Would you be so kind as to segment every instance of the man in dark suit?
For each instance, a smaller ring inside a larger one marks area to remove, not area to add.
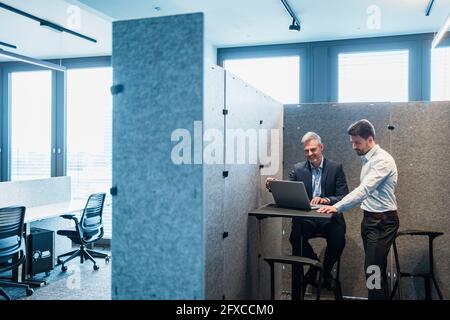
[[[331,205],[341,200],[349,192],[344,172],[341,164],[325,158],[322,153],[324,148],[320,136],[313,132],[308,132],[303,137],[301,141],[304,146],[304,150],[307,161],[295,164],[294,169],[289,176],[289,180],[294,181],[303,181],[312,205],[321,204]],[[300,255],[300,222],[303,239],[303,256],[318,260],[317,254],[315,253],[308,240],[315,237],[319,234],[326,236],[327,244],[323,265],[324,269],[324,287],[329,289],[333,287],[331,272],[334,265],[343,251],[345,244],[345,236],[346,228],[345,221],[342,214],[336,214],[330,219],[324,220],[305,219],[301,220],[293,219],[292,231],[289,239],[293,247],[293,255]],[[311,270],[306,277],[306,283],[314,284],[316,276],[315,272]],[[269,177],[266,181],[266,187],[270,189],[270,182],[275,179]]]

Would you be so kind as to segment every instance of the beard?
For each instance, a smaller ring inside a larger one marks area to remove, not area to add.
[[[365,153],[362,152],[364,151],[357,149],[354,151],[356,152],[358,156],[363,156]]]

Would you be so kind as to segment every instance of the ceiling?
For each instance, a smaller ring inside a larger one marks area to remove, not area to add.
[[[115,20],[120,20],[176,14],[195,12],[205,12],[206,37],[216,46],[221,47],[328,40],[430,32],[437,32],[450,12],[450,0],[435,0],[434,6],[430,16],[425,17],[425,10],[429,0],[287,0],[302,22],[302,30],[298,32],[288,30],[291,19],[280,0],[133,0],[129,1],[121,0],[78,0],[82,3],[99,11]],[[380,14],[380,29],[369,29],[366,22],[370,17],[366,10],[373,5],[378,6]],[[161,8],[158,12],[155,7]]]
[[[57,0],[0,0],[0,2],[72,30],[71,24],[79,22],[79,29],[73,30],[89,37],[96,39],[98,43],[93,43],[69,34],[57,32],[41,27],[38,22],[4,9],[0,7],[0,41],[17,46],[16,50],[4,46],[0,46],[4,50],[35,58],[42,59],[108,55],[111,54],[111,45],[112,31],[110,19],[94,14],[80,6],[80,19],[71,19],[76,16],[70,10],[70,6],[76,2]]]
[[[111,21],[197,12],[205,12],[205,33],[208,40],[217,47],[227,47],[329,40],[433,32],[437,32],[450,12],[450,0],[436,0],[430,16],[425,17],[425,10],[429,0],[287,0],[303,24],[300,32],[287,30],[292,20],[279,0],[0,0],[4,3],[69,28],[70,15],[67,11],[72,4],[80,8],[80,26],[76,31],[99,40],[95,44],[66,33],[59,33],[40,27],[39,23],[0,8],[0,41],[17,45],[17,49],[0,48],[37,58],[49,58],[95,56],[111,54]],[[373,5],[379,12],[380,22],[379,27],[368,24],[374,16]]]

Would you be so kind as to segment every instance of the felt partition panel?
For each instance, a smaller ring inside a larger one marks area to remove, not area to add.
[[[229,234],[224,240],[224,256],[225,298],[233,299],[268,298],[270,281],[268,277],[268,270],[263,269],[261,260],[264,255],[258,256],[261,247],[267,253],[280,253],[280,221],[266,221],[258,225],[254,219],[248,219],[248,212],[262,204],[263,199],[267,199],[267,192],[261,188],[261,169],[259,165],[258,150],[258,139],[259,131],[265,119],[266,125],[279,130],[282,109],[281,105],[227,72],[226,83],[226,107],[228,111],[226,118],[226,170],[229,176],[225,179],[224,222],[224,230]],[[278,247],[274,236],[274,232],[278,238]]]
[[[177,165],[173,160],[173,148],[180,143],[187,143],[185,150],[175,155],[185,155],[192,162],[200,156],[201,161],[202,144],[200,139],[200,148],[195,148],[194,121],[201,121],[203,117],[204,64],[203,57],[203,14],[190,14],[155,18],[115,22],[113,26],[113,53],[114,85],[122,85],[113,99],[113,183],[117,188],[117,196],[113,197],[112,286],[112,299],[204,299],[204,266],[205,262],[203,216],[203,169],[201,164],[187,164]],[[177,128],[190,135],[190,139],[176,138],[173,143],[170,138]],[[174,25],[183,27],[174,29]]]
[[[359,178],[361,166],[360,157],[352,150],[347,131],[348,126],[355,121],[365,118],[373,123],[377,132],[377,143],[389,152],[390,148],[390,132],[387,128],[390,115],[390,105],[386,103],[371,104],[367,103],[355,103],[351,104],[316,104],[286,105],[284,111],[284,162],[283,173],[284,179],[288,179],[289,172],[293,169],[295,163],[305,161],[301,139],[306,132],[313,131],[320,135],[325,146],[324,155],[328,158],[342,163],[350,190],[359,185]],[[341,260],[341,281],[344,296],[366,297],[367,293],[363,266],[364,256],[360,231],[360,225],[362,218],[362,212],[359,207],[344,213],[347,228],[346,239],[346,245]],[[283,225],[285,232],[283,240],[283,252],[291,254],[291,247],[288,239],[291,231],[290,220],[286,219]],[[311,241],[317,254],[323,258],[325,239],[315,239]],[[290,268],[283,276],[285,290],[290,292]]]
[[[223,248],[224,216],[224,203],[225,181],[222,174],[225,169],[224,160],[224,117],[223,113],[225,96],[224,87],[225,70],[217,66],[208,66],[205,71],[205,92],[204,115],[204,131],[205,137],[204,148],[205,160],[203,166],[204,220],[205,218],[205,298],[218,300],[222,299],[224,292],[224,253]]]
[[[392,133],[392,154],[396,160],[399,172],[399,181],[397,191],[400,221],[400,230],[415,229],[444,232],[444,235],[434,239],[434,250],[435,272],[442,293],[446,299],[450,299],[450,251],[448,247],[450,240],[450,222],[448,206],[448,194],[450,190],[450,162],[448,157],[450,150],[449,134],[450,122],[450,102],[436,102],[428,103],[417,102],[413,103],[397,103],[392,105],[391,119],[395,128]],[[428,241],[427,237],[407,236],[398,238],[398,246],[401,272],[428,272]],[[425,295],[424,290],[424,282],[422,278],[411,279],[404,277],[401,281],[401,299],[423,299]],[[433,298],[438,298],[433,288]]]

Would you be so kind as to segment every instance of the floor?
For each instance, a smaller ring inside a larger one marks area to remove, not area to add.
[[[111,263],[107,264],[104,259],[96,259],[99,270],[93,271],[93,262],[87,261],[80,265],[80,260],[76,259],[70,261],[67,266],[69,270],[62,272],[60,266],[55,267],[49,276],[45,278],[44,274],[37,275],[35,279],[45,279],[49,282],[46,286],[39,288],[34,288],[34,294],[27,297],[24,289],[16,288],[3,288],[13,299],[24,300],[111,300]],[[109,253],[104,247],[102,251],[97,247],[96,250]],[[0,295],[0,300],[4,299]]]

